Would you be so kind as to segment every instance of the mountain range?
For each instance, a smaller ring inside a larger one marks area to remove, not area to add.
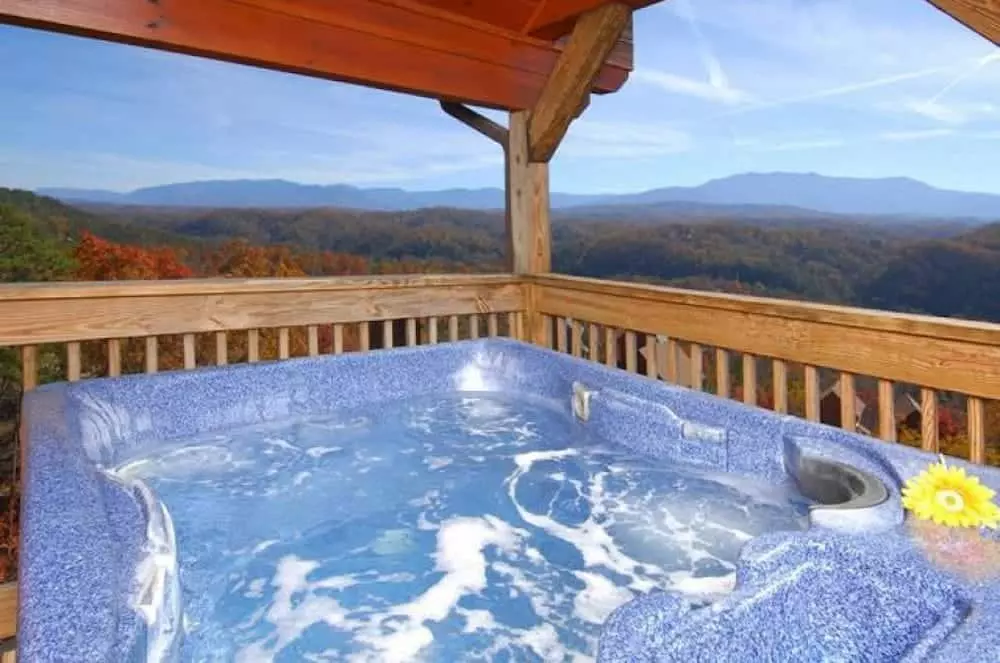
[[[1000,195],[939,189],[914,179],[901,177],[873,179],[833,177],[810,173],[747,173],[716,179],[694,187],[668,187],[627,194],[574,194],[553,192],[550,199],[554,209],[598,216],[606,216],[625,212],[632,216],[682,210],[708,212],[726,212],[719,207],[741,207],[759,213],[808,211],[840,215],[855,215],[962,218],[1000,221]],[[505,203],[502,189],[495,188],[410,191],[398,188],[361,188],[349,185],[309,185],[280,180],[221,180],[178,183],[144,188],[125,193],[104,190],[42,187],[37,193],[66,201],[123,205],[252,208],[297,208],[328,207],[388,211],[438,207],[466,209],[500,209]]]

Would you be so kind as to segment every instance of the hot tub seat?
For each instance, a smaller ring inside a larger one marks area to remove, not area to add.
[[[737,572],[737,587],[733,594],[711,606],[697,609],[669,592],[654,592],[619,608],[607,621],[600,643],[598,663],[685,662],[728,663],[842,661],[877,663],[920,660],[937,646],[968,616],[973,600],[961,585],[929,566],[904,536],[865,538],[814,529],[806,534],[775,533],[755,538],[743,550]]]

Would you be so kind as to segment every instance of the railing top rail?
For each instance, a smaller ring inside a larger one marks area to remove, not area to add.
[[[783,299],[698,291],[648,284],[605,280],[554,274],[529,277],[529,281],[538,285],[590,292],[639,300],[651,300],[668,303],[718,309],[758,316],[813,322],[876,331],[885,331],[932,338],[958,340],[992,346],[1000,346],[1000,324],[985,322],[877,310]]]
[[[83,282],[75,281],[0,284],[0,302],[31,300],[203,295],[288,293],[326,291],[425,288],[478,285],[507,285],[523,283],[522,277],[510,274],[402,274],[398,275],[345,276],[318,278],[224,278]]]

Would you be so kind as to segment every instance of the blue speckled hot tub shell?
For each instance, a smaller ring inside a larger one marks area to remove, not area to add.
[[[462,370],[474,365],[482,390],[518,392],[552,400],[570,412],[574,382],[591,391],[588,425],[604,438],[642,453],[781,482],[790,481],[783,462],[790,444],[807,455],[836,459],[880,478],[889,489],[889,500],[861,514],[816,513],[809,531],[770,534],[750,541],[741,552],[735,592],[712,606],[696,609],[669,592],[652,592],[621,607],[607,620],[597,659],[607,663],[642,661],[1000,661],[1000,568],[979,574],[976,581],[934,566],[905,527],[898,494],[901,483],[936,457],[633,375],[515,341],[492,339],[417,348],[48,385],[25,396],[24,423],[28,453],[22,509],[22,560],[20,577],[19,658],[26,661],[142,661],[147,636],[144,623],[125,603],[146,534],[146,517],[136,496],[99,472],[172,439],[293,417],[317,415],[363,403],[454,390]],[[989,486],[1000,489],[1000,470],[976,467],[972,470]],[[982,531],[979,536],[987,550],[1000,545],[995,533]]]

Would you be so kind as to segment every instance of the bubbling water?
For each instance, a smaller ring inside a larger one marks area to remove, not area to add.
[[[179,553],[185,629],[183,658],[192,661],[332,661],[591,660],[602,622],[616,608],[642,592],[667,588],[704,603],[731,591],[738,549],[750,538],[765,531],[806,527],[806,506],[801,498],[780,488],[630,455],[594,439],[581,423],[541,403],[511,397],[454,395],[402,401],[330,416],[237,430],[167,448],[116,469],[118,476],[142,480],[159,496],[173,519]]]

